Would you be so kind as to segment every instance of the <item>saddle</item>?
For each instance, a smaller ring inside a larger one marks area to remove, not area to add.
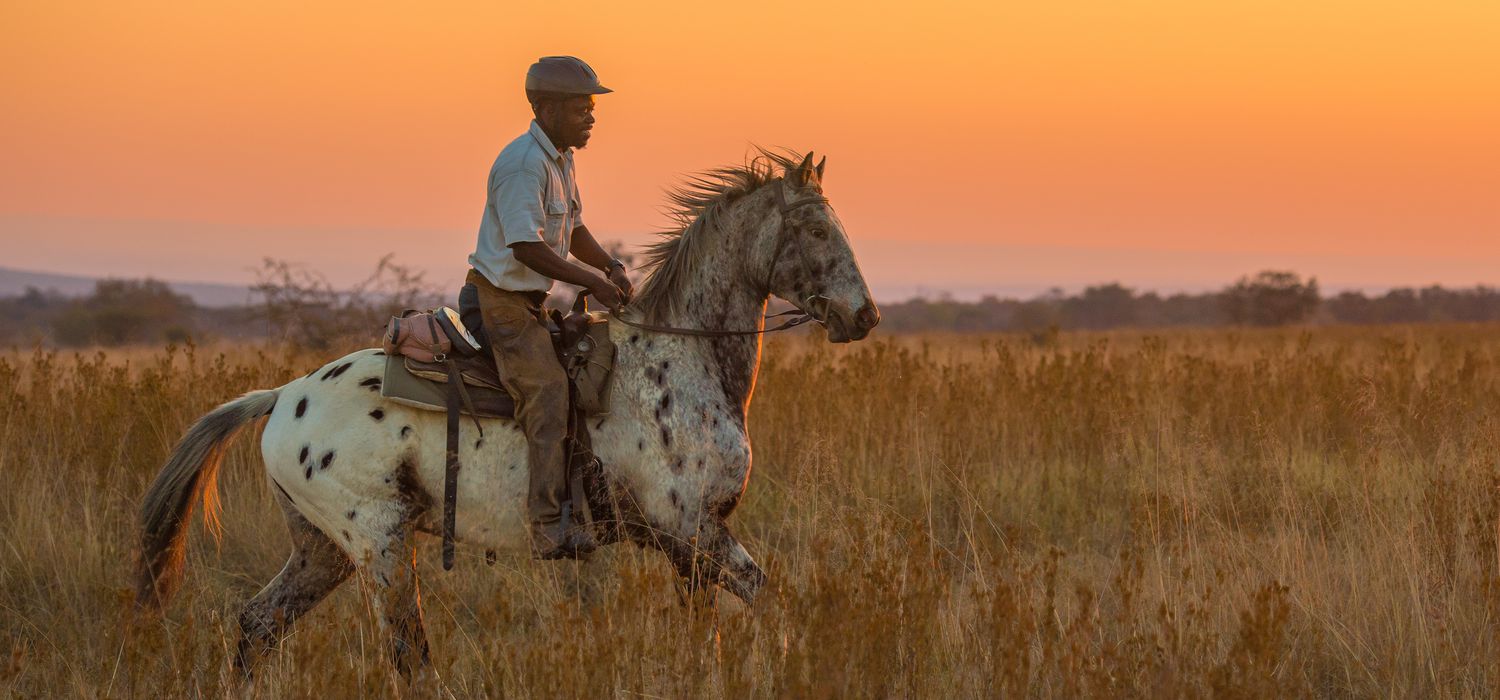
[[[460,416],[468,416],[482,438],[483,430],[478,418],[514,419],[515,401],[505,390],[489,349],[478,310],[477,291],[467,284],[459,295],[460,311],[444,307],[428,312],[407,311],[392,319],[384,346],[388,350],[380,395],[399,404],[447,413],[447,447],[445,475],[443,531],[443,563],[445,570],[453,567],[458,457]],[[553,310],[549,318],[554,350],[569,379],[568,467],[571,499],[587,524],[593,520],[584,474],[599,475],[601,468],[592,452],[586,417],[607,413],[615,353],[605,314],[587,311],[586,297],[580,294],[567,316]],[[402,329],[422,329],[415,341],[402,336]],[[411,351],[402,355],[403,341]]]

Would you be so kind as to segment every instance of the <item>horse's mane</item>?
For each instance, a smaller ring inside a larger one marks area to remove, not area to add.
[[[780,178],[800,164],[803,156],[790,150],[777,150],[755,147],[753,155],[743,165],[722,167],[690,175],[685,182],[666,191],[670,206],[667,212],[675,227],[659,233],[661,240],[645,247],[643,268],[649,271],[632,305],[640,309],[647,318],[659,319],[674,312],[682,296],[680,291],[695,263],[703,258],[721,211],[725,206]]]

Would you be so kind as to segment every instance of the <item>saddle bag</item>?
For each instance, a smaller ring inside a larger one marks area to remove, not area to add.
[[[479,344],[465,327],[458,313],[449,307],[441,307],[428,312],[408,309],[390,319],[381,345],[386,354],[406,356],[422,362],[444,362],[450,354],[465,357],[475,356],[479,351]]]
[[[558,346],[559,359],[573,386],[573,407],[588,416],[608,413],[616,348],[610,337],[608,317],[602,313],[587,311],[585,296],[579,295],[572,313],[562,320]]]

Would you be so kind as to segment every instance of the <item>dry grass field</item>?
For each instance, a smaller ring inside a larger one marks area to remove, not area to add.
[[[1500,583],[1495,530],[1500,511],[1500,326],[1068,334],[1041,346],[1024,337],[901,337],[835,347],[796,337],[769,344],[751,414],[756,463],[747,496],[731,521],[772,580],[753,610],[723,595],[716,612],[681,605],[665,557],[621,545],[584,564],[540,563],[461,551],[459,567],[445,574],[433,542],[424,543],[418,562],[436,673],[443,697],[661,697],[1494,696],[1500,693]],[[75,354],[11,352],[0,361],[0,692],[25,697],[235,696],[229,668],[239,606],[281,567],[289,545],[249,435],[239,437],[224,468],[225,530],[219,544],[194,525],[186,586],[162,619],[127,626],[133,529],[140,496],[184,428],[207,409],[248,389],[278,385],[332,358],[293,350],[219,347]],[[250,697],[380,697],[394,682],[363,588],[353,580],[306,619],[263,667]]]

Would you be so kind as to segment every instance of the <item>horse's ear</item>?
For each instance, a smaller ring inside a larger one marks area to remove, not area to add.
[[[817,174],[820,181],[823,181],[826,163],[826,155],[821,158],[815,168]]]
[[[812,163],[813,153],[809,152],[796,170],[794,179],[798,186],[807,186],[811,180],[811,176],[814,172]]]

